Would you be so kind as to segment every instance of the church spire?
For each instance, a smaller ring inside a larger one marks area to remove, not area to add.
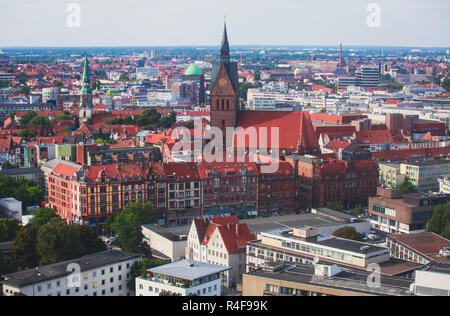
[[[84,66],[83,79],[83,83],[90,83],[89,63],[88,60],[86,52],[85,51]]]
[[[227,34],[226,21],[224,23],[224,28],[223,37],[221,45],[221,49],[220,58],[221,63],[229,63],[230,61],[230,52],[228,38]]]

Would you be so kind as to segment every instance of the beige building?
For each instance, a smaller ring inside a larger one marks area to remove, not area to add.
[[[183,235],[178,235],[162,227],[152,224],[142,225],[142,231],[145,240],[150,247],[152,251],[152,255],[156,257],[160,257],[162,259],[169,259],[173,262],[183,259],[185,256],[185,251],[187,244],[187,236]]]
[[[246,245],[248,241],[256,240],[256,236],[250,233],[246,224],[240,224],[236,216],[223,217],[213,218],[209,220],[205,218],[193,220],[188,236],[186,252],[186,259],[230,267],[231,269],[225,273],[227,287],[233,287],[241,282],[241,276],[245,271]]]

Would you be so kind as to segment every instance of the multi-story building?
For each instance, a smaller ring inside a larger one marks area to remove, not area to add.
[[[154,202],[158,209],[159,216],[159,224],[169,226],[187,225],[191,222],[193,218],[198,217],[202,215],[201,191],[202,187],[201,179],[196,163],[170,163],[168,164],[154,164],[152,168],[153,179],[149,185],[153,188],[153,192],[150,192],[149,200]]]
[[[429,192],[437,192],[439,189],[439,184],[438,179],[450,175],[450,160],[424,160],[420,161],[402,163],[400,167],[400,172],[406,176],[414,186],[416,190],[420,191]]]
[[[49,177],[48,199],[50,207],[54,209],[56,213],[69,223],[86,224],[97,227],[99,229],[108,217],[113,215],[123,208],[127,203],[139,201],[146,202],[150,196],[148,183],[149,177],[149,168],[139,164],[129,165],[82,166],[61,162],[52,171]]]
[[[345,161],[308,155],[304,156],[293,154],[287,156],[287,161],[291,163],[295,168],[295,172],[298,177],[297,194],[298,202],[302,208],[321,207],[325,207],[330,202],[341,202],[344,208],[350,208],[360,205],[367,205],[369,197],[375,195],[378,182],[378,168],[376,163],[372,160],[359,160]]]
[[[268,262],[285,262],[289,264],[312,264],[316,258],[322,262],[326,262],[359,269],[365,270],[367,266],[373,263],[381,264],[390,260],[389,253],[389,249],[373,245],[355,241],[328,236],[319,236],[317,228],[313,227],[302,227],[298,228],[290,228],[278,229],[257,234],[258,240],[247,243],[247,272],[257,269]]]
[[[213,163],[203,162],[198,164],[198,170],[202,184],[202,205],[203,215],[216,216],[235,215],[241,218],[245,218],[249,216],[256,216],[258,211],[257,203],[258,201],[258,181],[259,173],[258,168],[255,162],[228,162],[214,162]]]
[[[445,194],[416,193],[403,195],[401,191],[397,189],[386,189],[379,187],[377,190],[377,197],[369,197],[369,212],[371,220],[371,225],[376,228],[391,233],[403,233],[407,234],[424,232],[428,221],[431,217],[435,207],[440,204],[444,204],[449,200],[449,196]]]
[[[379,184],[384,187],[391,188],[393,188],[400,184],[404,182],[405,178],[405,174],[401,174],[400,166],[402,165],[399,163],[389,163],[385,162],[387,163],[380,163],[378,164],[379,168]]]
[[[386,239],[386,246],[391,249],[391,257],[411,262],[422,264],[428,264],[432,262],[436,262],[449,261],[445,258],[441,257],[439,252],[445,247],[450,247],[450,240],[442,237],[434,233],[430,232],[429,233],[405,234],[388,235]]]
[[[379,79],[380,67],[377,65],[361,65],[356,74],[357,79],[358,81],[358,85],[365,88],[374,88],[378,87],[379,83]]]
[[[247,224],[239,223],[238,219],[235,215],[230,217],[223,217],[213,218],[209,220],[206,218],[197,219],[193,221],[188,236],[188,242],[186,250],[186,258],[228,267],[231,269],[225,272],[226,284],[228,287],[232,287],[241,281],[242,274],[245,272],[245,246],[247,242],[255,240],[256,236],[250,233]]]
[[[142,259],[140,255],[128,253],[123,251],[105,251],[80,258],[40,267],[33,269],[10,274],[4,276],[3,287],[3,295],[8,296],[12,296],[18,292],[27,296],[130,296],[134,294],[134,289],[129,289],[128,284],[131,279],[131,269],[136,262]]]
[[[222,266],[208,263],[189,260],[182,260],[176,262],[150,269],[146,277],[140,277],[136,278],[136,296],[159,296],[164,294],[184,296],[188,296],[191,294],[198,296],[222,296],[223,273],[230,268]]]
[[[414,281],[398,277],[388,276],[380,277],[380,284],[370,284],[366,281],[370,279],[370,272],[351,269],[347,269],[343,270],[338,266],[334,264],[319,263],[309,264],[298,264],[280,263],[276,263],[268,264],[257,270],[244,274],[243,279],[243,296],[408,296],[412,295],[410,289],[410,285]]]

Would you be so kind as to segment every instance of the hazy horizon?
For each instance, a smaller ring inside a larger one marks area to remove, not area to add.
[[[221,39],[224,16],[227,16],[228,35],[231,47],[333,47],[342,43],[347,47],[390,47],[445,48],[450,47],[450,1],[446,0],[320,0],[228,0],[224,1],[206,0],[129,0],[125,1],[111,0],[0,0],[0,48],[29,48],[128,47],[217,47]],[[80,9],[80,27],[68,27],[67,20],[74,11],[68,11],[68,4],[77,3]],[[373,11],[367,11],[367,6],[374,2],[380,9],[379,26],[369,26],[367,20]]]

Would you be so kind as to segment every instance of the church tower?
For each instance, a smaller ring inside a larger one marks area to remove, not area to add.
[[[211,120],[211,126],[217,127],[225,130],[226,127],[236,127],[238,113],[240,109],[239,98],[239,88],[237,62],[230,62],[230,51],[227,33],[226,25],[225,23],[220,55],[220,60],[213,65],[211,92],[211,102],[210,106]]]
[[[80,98],[79,117],[80,124],[84,123],[90,119],[91,119],[93,115],[92,92],[90,83],[90,79],[89,66],[87,55],[85,55],[84,65],[84,69],[82,81],[82,86]]]

